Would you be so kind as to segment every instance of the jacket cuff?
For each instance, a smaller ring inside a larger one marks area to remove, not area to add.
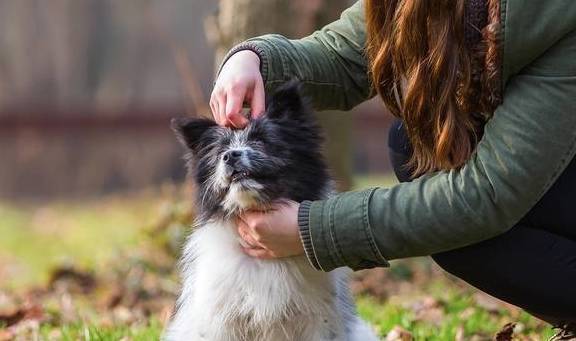
[[[311,240],[309,226],[309,217],[311,201],[304,201],[299,205],[298,216],[298,221],[300,237],[307,257],[311,265],[318,270],[322,270],[319,266],[316,258]]]
[[[263,78],[264,82],[266,82],[268,73],[269,65],[269,61],[268,54],[264,47],[259,44],[255,41],[250,41],[250,40],[241,43],[233,47],[225,56],[219,67],[216,75],[216,79],[217,79],[225,63],[236,53],[241,51],[248,50],[253,52],[259,56],[260,62],[260,72]]]
[[[343,193],[326,200],[312,202],[309,207],[309,227],[310,243],[320,269],[324,271],[330,271],[338,267],[347,266],[354,270],[358,270],[389,265],[378,249],[369,220],[369,203],[376,188],[370,190]]]

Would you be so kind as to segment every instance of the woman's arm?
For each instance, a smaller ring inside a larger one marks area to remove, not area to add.
[[[576,153],[576,70],[573,65],[576,55],[576,32],[572,32],[520,73],[508,81],[503,102],[485,128],[485,132],[476,152],[463,168],[447,172],[441,172],[387,189],[380,188],[342,194],[328,200],[302,203],[300,210],[302,234],[310,237],[305,246],[308,252],[314,255],[313,264],[326,271],[345,265],[357,269],[387,265],[387,260],[399,258],[432,254],[476,243],[507,231],[525,215],[550,187]]]
[[[297,40],[290,40],[280,35],[267,35],[250,39],[234,47],[224,59],[222,66],[236,53],[243,50],[250,50],[256,53],[260,59],[260,69],[265,86],[266,92],[272,91],[275,87],[289,80],[296,78],[303,82],[305,93],[312,99],[313,105],[317,110],[332,109],[348,109],[369,98],[369,86],[367,72],[366,60],[363,54],[365,39],[365,28],[364,13],[362,1],[358,1],[355,5],[343,12],[340,19],[305,38]]]

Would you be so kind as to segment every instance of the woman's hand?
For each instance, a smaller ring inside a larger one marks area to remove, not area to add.
[[[263,259],[279,258],[284,257],[295,256],[304,254],[303,246],[299,236],[298,217],[299,204],[295,202],[291,202],[274,205],[272,209],[264,212],[260,211],[249,211],[240,216],[238,223],[238,231],[242,240],[243,251],[250,256]]]
[[[252,117],[257,117],[263,113],[265,109],[265,97],[263,80],[260,71],[260,60],[257,54],[248,50],[243,50],[232,55],[224,65],[221,70],[211,95],[210,106],[215,120],[219,125],[237,128],[242,128],[248,123],[248,119],[242,114],[243,103],[249,103],[251,111]]]

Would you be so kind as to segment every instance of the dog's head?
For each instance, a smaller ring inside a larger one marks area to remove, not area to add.
[[[198,186],[198,203],[203,214],[209,218],[215,215],[229,216],[248,209],[264,209],[277,200],[288,199],[296,201],[321,199],[329,189],[329,177],[322,157],[320,132],[312,113],[302,99],[298,84],[291,82],[277,90],[267,104],[267,110],[262,116],[254,119],[241,131],[218,126],[214,121],[206,119],[174,119],[171,124],[179,139],[188,150],[188,166],[191,174]]]

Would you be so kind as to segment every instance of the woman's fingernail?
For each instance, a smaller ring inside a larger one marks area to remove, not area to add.
[[[237,237],[237,239],[240,245],[244,248],[249,248],[249,246],[241,237]]]

